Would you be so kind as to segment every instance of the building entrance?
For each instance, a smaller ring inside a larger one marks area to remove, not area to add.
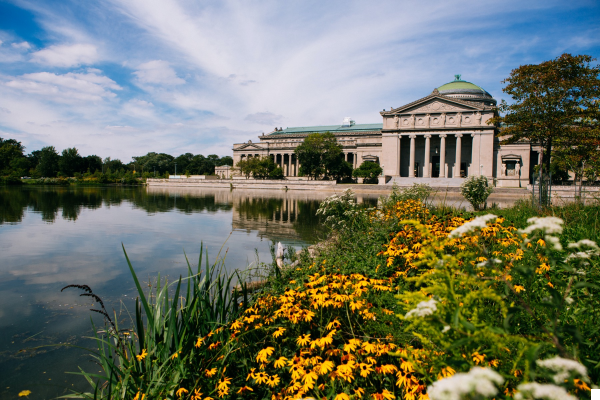
[[[432,175],[430,175],[434,178],[439,178],[440,172],[440,156],[432,156]]]

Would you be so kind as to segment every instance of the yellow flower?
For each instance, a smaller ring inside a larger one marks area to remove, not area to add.
[[[545,241],[543,239],[539,239],[537,242],[537,244],[543,247],[545,247]]]
[[[299,346],[303,346],[307,345],[310,341],[310,334],[306,334],[297,338],[297,343]]]
[[[147,349],[143,349],[141,354],[140,355],[136,355],[136,357],[138,361],[142,361],[147,355],[148,354],[146,350]]]
[[[355,395],[359,397],[359,398],[363,398],[362,397],[364,393],[365,392],[363,388],[359,388],[354,390]]]
[[[547,282],[548,286],[551,286],[549,287],[554,288],[553,284],[551,282]]]
[[[28,397],[31,393],[31,391],[29,390],[24,390],[20,392],[19,392],[18,396],[21,397]]]
[[[288,360],[287,358],[282,356],[283,357],[281,357],[275,361],[274,366],[277,368],[283,368],[286,364]]]
[[[199,347],[203,344],[204,340],[204,338],[198,338],[196,342],[195,347]]]
[[[184,388],[179,388],[181,389],[178,389],[176,393],[178,397],[182,397],[184,394],[190,392]]]
[[[205,370],[205,374],[207,377],[211,377],[215,375],[217,371],[217,368],[213,368],[211,369],[207,369]]]
[[[477,365],[484,361],[485,357],[485,354],[479,354],[478,352],[474,352],[472,355],[472,358],[473,360]]]
[[[345,393],[341,393],[337,395],[336,394],[335,400],[350,400],[350,397]]]
[[[577,388],[577,390],[582,390],[589,391],[591,390],[589,386],[583,381],[579,379],[574,379],[574,383]]]
[[[382,365],[380,368],[381,373],[385,374],[383,375],[394,373],[397,371],[397,367],[393,365],[389,364],[385,364],[387,365]]]
[[[359,366],[360,371],[360,375],[363,377],[367,377],[373,370],[373,369],[370,364],[362,363],[360,363]]]
[[[227,395],[229,392],[229,386],[231,382],[231,378],[225,377],[219,381],[217,386],[218,392],[219,397],[223,397]]]
[[[137,392],[133,399],[134,400],[144,400],[146,395],[139,392]]]
[[[286,330],[286,328],[280,327],[277,331],[273,333],[273,337],[276,338],[277,338],[283,335],[283,334]]]
[[[274,352],[274,348],[272,347],[267,347],[266,349],[260,350],[256,358],[256,361],[259,362],[265,363],[269,362],[267,360],[270,355]]]
[[[280,377],[279,379],[278,375],[271,375],[266,383],[271,387],[277,386],[280,382]]]
[[[191,399],[196,400],[201,400],[202,398],[203,393],[200,392],[199,389],[194,389],[194,393],[195,394],[191,395]]]
[[[242,394],[248,391],[253,391],[252,387],[244,386],[240,388],[237,393],[240,394]]]
[[[520,285],[514,285],[514,289],[516,293],[520,293],[521,291],[525,291],[525,290],[524,286]]]

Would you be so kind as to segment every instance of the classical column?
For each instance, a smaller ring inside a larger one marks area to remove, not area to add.
[[[454,177],[459,178],[461,177],[460,173],[461,169],[461,150],[462,144],[461,142],[462,134],[456,134],[456,149],[455,168],[455,172]]]
[[[409,169],[409,177],[415,177],[414,171],[415,155],[415,141],[416,135],[410,135],[410,148]]]
[[[282,159],[282,161],[284,165],[283,172],[284,172],[284,176],[289,176],[289,154],[288,157],[288,161],[286,162],[285,158],[286,154],[283,154]]]
[[[428,178],[430,178],[430,170],[429,166],[430,156],[430,141],[431,135],[427,134],[426,136],[425,134],[425,153],[423,171],[423,177]]]
[[[442,134],[441,136],[440,134],[440,172],[439,176],[443,178],[447,178],[446,169],[446,162],[445,158],[446,148],[446,134]]]

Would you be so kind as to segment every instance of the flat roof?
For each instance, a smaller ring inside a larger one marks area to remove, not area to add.
[[[296,127],[289,127],[282,130],[273,132],[266,136],[273,136],[289,134],[309,133],[340,132],[356,132],[373,131],[382,130],[384,124],[380,123],[378,124],[356,124],[349,126],[336,125],[322,126]]]

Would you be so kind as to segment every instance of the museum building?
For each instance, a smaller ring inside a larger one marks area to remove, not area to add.
[[[233,145],[234,165],[244,158],[269,156],[282,168],[286,177],[297,177],[300,165],[293,151],[310,133],[333,132],[342,148],[346,159],[355,169],[364,161],[369,160],[379,163],[384,171],[379,183],[406,185],[414,183],[427,183],[433,186],[459,186],[465,177],[482,175],[495,180],[497,186],[508,187],[526,186],[529,182],[532,169],[538,162],[539,150],[528,142],[520,142],[501,146],[497,127],[486,123],[493,117],[497,103],[487,91],[472,83],[463,80],[457,74],[454,80],[435,89],[427,96],[400,107],[381,111],[382,124],[358,124],[346,117],[341,125],[281,128],[260,136],[258,144],[251,141]]]

